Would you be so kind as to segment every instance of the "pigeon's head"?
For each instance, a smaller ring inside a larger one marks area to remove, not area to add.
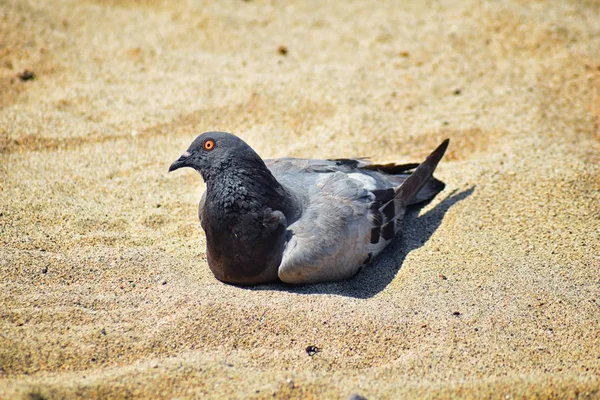
[[[241,139],[231,133],[221,132],[205,132],[196,138],[189,147],[169,168],[169,172],[176,170],[183,167],[190,167],[200,172],[206,180],[215,173],[231,166],[234,160],[239,163],[241,161],[252,162],[260,159],[253,149]]]

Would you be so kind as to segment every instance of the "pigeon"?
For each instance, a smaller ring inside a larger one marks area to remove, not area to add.
[[[292,284],[307,284],[348,279],[373,260],[394,238],[401,227],[404,214],[408,206],[429,201],[445,188],[445,184],[431,176],[450,143],[447,138],[420,164],[372,164],[366,158],[348,159],[315,159],[283,158],[264,160],[244,141],[229,132],[205,132],[196,138],[189,147],[169,168],[169,172],[185,167],[198,170],[207,185],[199,205],[199,218],[206,235],[206,254],[209,267],[218,280],[231,284],[250,285],[281,281]]]

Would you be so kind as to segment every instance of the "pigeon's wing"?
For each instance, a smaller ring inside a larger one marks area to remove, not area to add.
[[[288,239],[277,275],[282,281],[290,283],[307,283],[325,281],[340,280],[354,275],[366,257],[367,253],[363,254],[368,242],[369,229],[373,224],[369,219],[369,205],[371,201],[371,192],[365,189],[362,182],[350,178],[343,171],[318,175],[312,186],[306,188],[309,199],[300,218],[288,226]]]
[[[337,171],[317,175],[309,187],[305,178],[302,189],[308,192],[308,201],[300,218],[288,227],[288,240],[278,272],[278,276],[282,281],[290,283],[307,283],[340,280],[353,276],[359,269],[366,265],[389,244],[400,227],[407,206],[414,202],[419,193],[430,180],[431,176],[447,147],[448,142],[444,141],[415,171],[412,175],[403,178],[403,183],[398,186],[392,186],[386,176],[380,177],[381,173],[368,170],[348,172]],[[295,186],[289,179],[288,186]]]

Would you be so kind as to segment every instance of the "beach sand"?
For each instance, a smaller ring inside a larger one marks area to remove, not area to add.
[[[206,1],[59,1],[0,0],[0,398],[346,398],[354,392],[369,398],[600,398],[600,4],[595,1],[524,1],[332,2]],[[206,263],[204,235],[197,220],[197,204],[204,188],[200,175],[189,169],[167,175],[167,169],[197,135],[206,130],[226,130],[238,134],[266,158],[287,156],[332,158],[367,156],[378,162],[420,162],[446,136],[452,141],[435,175],[448,185],[431,203],[408,214],[402,236],[358,276],[346,282],[295,287],[278,283],[250,288],[222,284],[213,277]],[[306,347],[319,347],[312,357]]]

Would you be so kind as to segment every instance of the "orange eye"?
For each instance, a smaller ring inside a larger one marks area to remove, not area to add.
[[[213,149],[215,147],[215,143],[214,140],[210,139],[209,139],[205,141],[203,145],[204,149],[209,151]]]

